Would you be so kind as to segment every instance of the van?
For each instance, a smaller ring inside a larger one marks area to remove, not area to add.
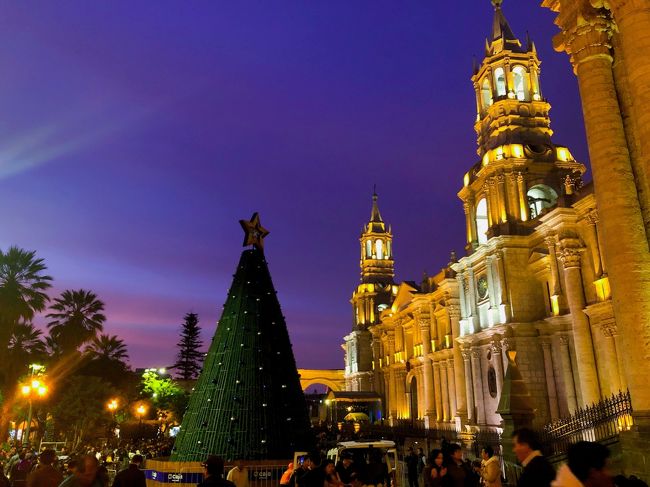
[[[400,466],[398,460],[395,442],[387,440],[379,440],[375,441],[349,441],[339,442],[336,447],[330,449],[327,453],[327,459],[332,460],[337,464],[342,457],[348,455],[352,457],[356,466],[367,465],[371,457],[376,454],[381,456],[382,462],[386,464],[392,485],[396,486],[396,480],[401,478],[399,470]]]

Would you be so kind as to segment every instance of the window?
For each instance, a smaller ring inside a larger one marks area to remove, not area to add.
[[[376,259],[383,259],[383,241],[379,239],[378,238],[375,242],[375,247]]]
[[[482,108],[486,108],[492,105],[493,101],[492,97],[492,93],[489,81],[486,77],[482,83],[481,88],[481,92]]]
[[[514,89],[516,98],[523,101],[528,98],[527,73],[524,67],[520,66],[516,66],[512,71],[513,75]]]
[[[371,240],[367,240],[366,243],[366,257],[368,258],[372,257],[372,244]]]
[[[490,366],[487,373],[487,378],[489,393],[492,398],[497,398],[497,381],[496,372],[494,367]]]
[[[498,97],[506,95],[506,82],[504,69],[501,67],[497,67],[494,72],[494,76],[496,84],[496,91]]]
[[[385,259],[389,259],[392,257],[391,250],[392,252],[391,246],[391,242],[389,239],[386,244],[386,249],[387,247]]]
[[[534,219],[541,215],[545,209],[555,206],[558,197],[556,191],[552,188],[548,186],[540,184],[532,187],[527,191],[527,196],[531,219]]]
[[[487,242],[488,221],[487,206],[486,198],[482,198],[478,203],[476,207],[476,223],[478,243],[482,244]]]

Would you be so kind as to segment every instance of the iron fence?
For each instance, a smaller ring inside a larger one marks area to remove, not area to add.
[[[603,400],[596,404],[578,409],[573,415],[550,422],[539,432],[546,455],[551,456],[563,455],[567,450],[568,446],[579,441],[595,441],[599,442],[616,441],[620,432],[628,430],[633,426],[631,398],[629,391],[621,392]]]

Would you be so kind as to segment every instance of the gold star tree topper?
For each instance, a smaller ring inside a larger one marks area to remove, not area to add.
[[[249,221],[245,220],[240,220],[239,222],[245,234],[243,245],[245,247],[251,245],[260,250],[263,250],[264,244],[263,240],[270,232],[261,225],[259,215],[256,211]]]

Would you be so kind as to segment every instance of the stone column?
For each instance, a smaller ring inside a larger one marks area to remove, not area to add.
[[[398,410],[396,388],[396,379],[394,359],[395,349],[395,338],[393,333],[389,333],[387,337],[388,349],[388,354],[390,363],[389,368],[389,394],[387,410],[389,414],[389,418],[396,419]]]
[[[585,248],[577,247],[578,242],[563,239],[560,257],[563,263],[566,283],[566,292],[568,305],[570,310],[573,324],[573,338],[582,395],[583,407],[600,401],[600,390],[589,320],[584,312],[585,302],[580,265],[581,254]]]
[[[474,241],[474,235],[472,229],[472,214],[470,205],[468,202],[464,202],[463,205],[466,221],[466,242],[471,245]]]
[[[506,274],[503,251],[498,249],[495,254],[497,261],[497,267],[499,276],[500,298],[500,304],[505,305],[509,302],[508,297],[508,292]],[[509,318],[508,313],[506,313],[506,321]]]
[[[468,421],[471,425],[476,423],[476,410],[474,401],[474,397],[472,375],[472,370],[470,362],[471,358],[471,353],[469,349],[462,349],[463,364],[465,372],[465,383],[467,403],[467,409]]]
[[[603,272],[601,258],[596,225],[598,220],[596,211],[594,209],[586,218],[586,236],[591,253],[594,269],[595,278],[598,279],[603,276]]]
[[[439,362],[440,366],[441,392],[442,398],[442,411],[443,421],[447,422],[450,420],[449,401],[449,394],[447,378],[447,367],[446,360],[442,360]]]
[[[471,362],[473,379],[474,393],[477,415],[477,423],[481,425],[486,424],[485,406],[485,402],[483,394],[483,377],[481,367],[481,351],[477,348],[472,348],[471,353]]]
[[[608,380],[610,388],[610,394],[618,393],[621,389],[619,370],[616,346],[614,336],[616,332],[616,325],[614,321],[604,321],[600,324],[602,332],[604,336],[604,346],[602,351],[605,361],[605,368],[608,373]]]
[[[403,418],[407,416],[405,413],[410,405],[405,404],[406,398],[406,382],[405,384],[406,373],[402,366],[398,365],[395,371],[396,387],[397,403],[396,407],[397,411],[397,418]]]
[[[452,351],[454,367],[453,367],[455,391],[456,406],[453,411],[456,414],[464,421],[467,417],[467,400],[465,386],[465,372],[463,358],[461,351],[460,344],[456,342],[452,341]],[[458,306],[452,305],[447,305],[452,331],[452,339],[457,339],[460,335],[460,322],[459,324],[460,312]]]
[[[374,383],[374,391],[380,395],[383,393],[382,388],[382,383],[380,375],[379,359],[382,357],[381,350],[381,341],[377,336],[373,336],[371,344],[372,350],[373,360],[375,365],[373,377]]]
[[[416,316],[416,320],[418,324],[420,332],[422,344],[423,356],[422,368],[423,374],[423,380],[425,420],[427,425],[432,422],[435,414],[433,375],[430,357],[431,352],[430,337],[430,321],[431,317],[429,313],[418,312]]]
[[[436,421],[441,422],[443,417],[442,398],[440,367],[439,362],[435,361],[433,363],[434,377],[435,397]]]
[[[507,222],[507,203],[505,187],[505,174],[500,174],[496,176],[497,185],[497,189],[499,197],[499,221],[503,222]]]
[[[646,367],[638,365],[650,362],[650,260],[647,237],[631,160],[613,76],[610,37],[614,29],[601,10],[594,9],[582,2],[563,2],[563,10],[557,22],[562,31],[554,40],[555,49],[566,51],[570,56],[578,79],[583,109],[604,252],[613,296],[612,301],[619,331],[622,348],[627,356],[634,359],[624,361],[626,377],[631,395],[636,426],[650,429],[650,388],[648,384]],[[645,110],[647,98],[647,74],[640,76],[648,62],[647,56],[643,59],[647,40],[636,46],[628,42],[622,31],[631,32],[635,17],[639,23],[636,36],[646,36],[648,31],[643,20],[647,11],[647,1],[610,1],[617,22],[622,21],[621,32],[628,74],[635,73],[634,80],[628,75],[632,97],[641,110]],[[638,139],[644,139],[644,144],[650,144],[650,138],[639,132]],[[626,57],[627,51],[640,53]],[[646,123],[644,131],[650,130],[650,124]],[[638,60],[639,66],[629,67]],[[640,15],[635,15],[639,6]],[[570,12],[579,8],[580,12]]]
[[[523,175],[519,172],[517,175],[517,185],[519,196],[520,213],[520,217],[522,221],[529,221],[530,217],[528,202],[527,197],[527,192]]]
[[[490,313],[498,307],[497,298],[495,291],[497,285],[495,281],[493,267],[494,261],[494,257],[491,255],[487,255],[485,263],[486,264],[487,278],[489,286],[488,298],[490,303]]]
[[[507,191],[509,204],[508,206],[508,210],[511,220],[516,222],[521,220],[521,216],[519,206],[518,190],[516,176],[515,172],[511,172],[507,174]]]
[[[488,205],[489,212],[492,216],[492,225],[497,225],[500,221],[500,210],[499,212],[500,204],[499,197],[496,186],[496,182],[494,176],[487,179],[490,190],[491,205]]]
[[[447,359],[447,377],[448,393],[450,408],[450,415],[449,420],[452,422],[457,415],[456,392],[455,383],[454,359]]]
[[[492,358],[495,368],[496,377],[497,385],[497,397],[500,397],[503,390],[503,381],[504,377],[503,362],[502,350],[501,343],[496,340],[491,343]]]
[[[551,296],[560,296],[562,291],[561,290],[561,285],[557,260],[556,247],[556,237],[552,235],[545,237],[545,242],[548,248],[549,252],[549,260],[551,271],[552,282],[551,291]]]
[[[494,223],[492,215],[492,197],[489,183],[486,181],[483,186],[483,189],[487,206],[488,228],[492,227]]]
[[[648,54],[650,50],[650,4],[645,0],[615,0],[608,2],[618,28],[618,36],[615,36],[617,58],[619,53],[624,60],[625,76],[624,75],[625,87],[629,92],[631,114],[631,128],[634,133],[632,137],[638,146],[638,151],[632,161],[637,177],[642,180],[637,182],[644,190],[640,192],[643,202],[644,218],[646,229],[650,230],[650,204],[648,204],[648,177],[650,173],[650,115],[646,108],[650,102],[650,87],[647,82],[650,75],[650,60]]]
[[[560,343],[560,351],[562,371],[562,377],[566,395],[569,414],[573,414],[577,409],[577,401],[574,380],[571,363],[571,358],[569,348],[569,339],[564,336],[559,337]]]
[[[481,329],[476,298],[476,288],[474,272],[472,268],[467,268],[468,282],[468,286],[467,293],[469,298],[469,302],[471,311],[471,321],[473,329],[472,331],[475,332],[479,331]]]
[[[552,421],[560,417],[555,379],[551,349],[551,342],[550,337],[543,337],[541,341],[542,348],[547,388],[547,392],[549,400],[549,408]]]

